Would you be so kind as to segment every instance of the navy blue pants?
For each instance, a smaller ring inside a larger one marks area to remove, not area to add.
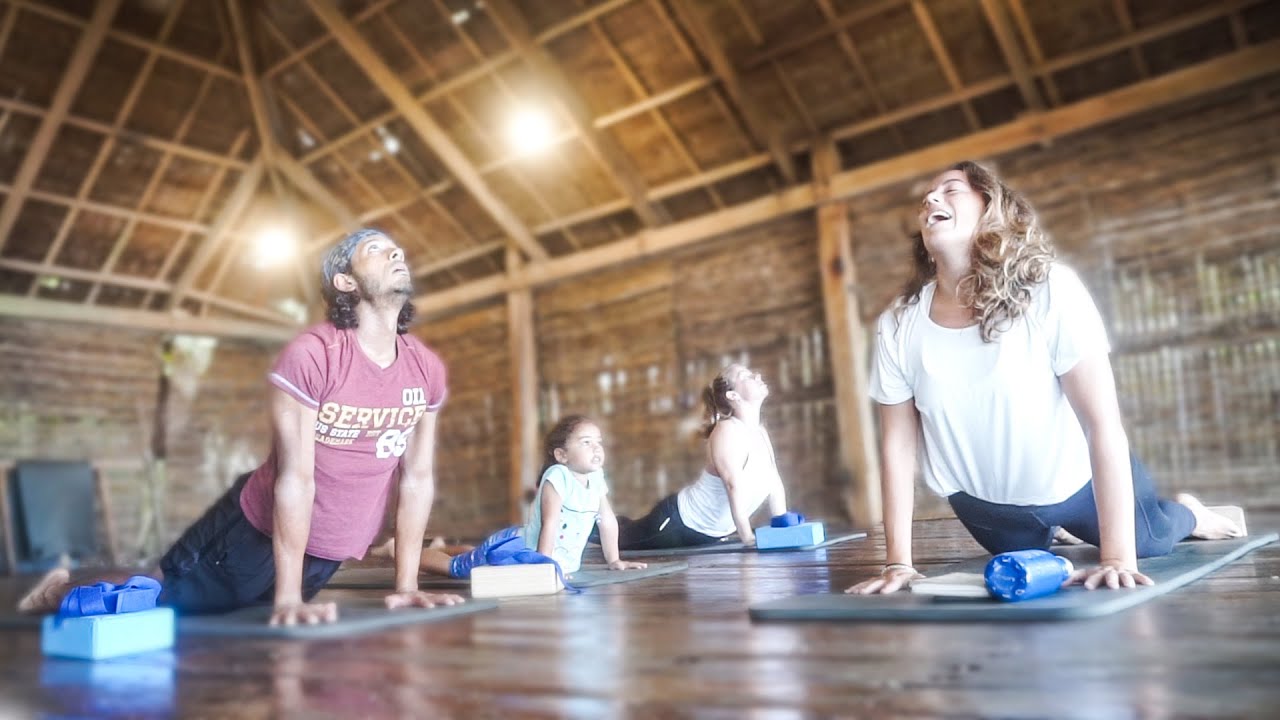
[[[1049,549],[1055,527],[1061,527],[1087,543],[1097,545],[1101,542],[1092,479],[1071,497],[1060,503],[1042,506],[1020,506],[991,503],[961,492],[947,497],[953,510],[977,542],[992,554],[1027,549]],[[1138,558],[1162,556],[1169,553],[1175,543],[1187,537],[1195,527],[1194,516],[1188,508],[1176,502],[1159,498],[1149,473],[1139,460],[1131,455],[1135,502],[1135,531]]]
[[[619,550],[631,550],[669,549],[714,544],[727,539],[710,536],[688,528],[683,522],[678,509],[677,494],[672,494],[657,503],[645,517],[635,520],[620,516],[618,520],[619,528]],[[595,542],[599,542],[597,528],[593,533]]]
[[[249,478],[247,474],[237,479],[234,485],[188,529],[160,560],[163,589],[159,602],[188,614],[219,613],[257,604],[271,604],[274,599],[275,569],[272,539],[255,528],[245,517],[240,505],[240,493]],[[321,590],[342,563],[304,554],[302,594],[307,601]]]

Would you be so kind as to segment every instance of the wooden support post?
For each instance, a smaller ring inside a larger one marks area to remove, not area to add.
[[[849,517],[857,527],[870,527],[881,522],[880,468],[868,389],[868,356],[866,335],[860,319],[859,304],[856,292],[857,275],[852,253],[847,203],[839,200],[831,201],[830,179],[839,172],[839,157],[834,142],[828,138],[815,144],[813,171],[815,194],[818,201],[818,237],[820,270],[842,465],[851,475],[851,485],[846,501]]]
[[[523,523],[527,491],[536,488],[539,463],[538,433],[539,429],[537,371],[532,292],[528,287],[513,290],[507,294],[509,353],[510,357],[512,400],[510,451],[509,522]],[[510,245],[507,250],[507,271],[516,271],[522,262],[521,254]]]

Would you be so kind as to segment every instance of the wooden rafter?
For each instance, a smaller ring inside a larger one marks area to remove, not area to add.
[[[833,21],[815,31],[763,49],[745,61],[741,67],[744,71],[753,69],[771,61],[777,60],[785,56],[802,50],[836,33],[841,32],[853,25],[907,4],[911,0],[880,0],[869,5],[862,6],[841,15]]]
[[[215,317],[195,317],[179,314],[159,313],[151,311],[113,308],[98,306],[87,308],[80,304],[0,295],[0,315],[62,322],[85,323],[156,331],[168,333],[182,333],[226,337],[236,337],[280,343],[288,342],[297,332],[297,327]]]
[[[242,175],[215,221],[173,287],[168,303],[169,310],[177,309],[209,262],[223,245],[235,225],[253,197],[262,179],[265,163],[260,153],[259,156]]]
[[[797,176],[794,162],[786,147],[780,131],[765,112],[748,96],[738,73],[721,47],[711,30],[688,0],[670,0],[672,8],[680,22],[688,32],[695,45],[709,64],[756,141],[766,148],[774,163],[788,183],[794,182]]]
[[[1022,38],[1025,42],[1032,61],[1037,66],[1044,65],[1045,57],[1023,4],[1023,0],[1009,0],[1011,11]],[[1063,102],[1052,75],[1047,74],[1043,76],[1050,107],[1057,106]]]
[[[1014,31],[1005,12],[1002,0],[980,0],[984,15],[996,39],[1002,55],[1014,78],[1024,102],[1031,111],[1040,111],[1045,109],[1046,105],[1036,85]],[[1116,0],[1122,4],[1125,0]]]
[[[108,35],[111,39],[148,52],[153,52],[166,58],[206,72],[214,74],[237,82],[240,78],[234,70],[183,51],[169,45],[147,39],[130,32],[116,28],[109,28]],[[84,28],[92,24],[92,20],[87,21],[79,16],[33,0],[7,0],[26,11],[41,15],[75,27]]]
[[[123,129],[118,132],[113,131],[111,124],[77,116],[68,113],[62,124],[114,138],[116,142],[126,141],[141,146],[213,165],[242,169],[248,164],[234,157],[159,138],[131,129]],[[0,98],[0,109],[43,119],[48,115],[48,110],[24,101],[7,98]]]
[[[309,61],[304,59],[299,65],[310,79],[325,95],[331,105],[339,110],[346,120],[353,125],[358,124],[359,120],[353,111],[330,84],[314,69]],[[345,159],[340,154],[334,156],[334,160],[370,194],[381,199],[384,204],[388,200],[380,189],[374,186]],[[325,135],[302,108],[290,103],[291,110],[306,127],[306,131],[314,137],[324,139]],[[398,209],[390,214],[411,233],[413,240],[421,245],[425,246],[429,243],[421,230],[401,216]],[[416,186],[417,182],[399,160],[398,155],[389,153],[385,157],[390,165],[409,186]],[[284,48],[291,49],[290,41],[269,19],[264,17],[264,26]],[[347,209],[346,215],[351,215],[351,211]],[[353,224],[360,224],[357,218]],[[376,137],[374,142],[380,142]]]
[[[960,159],[995,155],[1074,133],[1280,71],[1280,39],[1261,44],[1040,114],[1029,116],[961,138],[836,174],[830,180],[830,200],[846,198],[918,176],[922,172]],[[438,314],[521,287],[541,286],[603,268],[658,255],[813,207],[817,200],[812,186],[801,185],[719,211],[561,258],[522,269],[519,274],[490,277],[416,299],[423,315]]]
[[[1113,0],[1113,9],[1125,33],[1132,33],[1135,29],[1128,5],[1128,0]],[[1144,79],[1150,76],[1150,70],[1139,46],[1130,46],[1129,53],[1140,78]]]
[[[963,90],[964,84],[939,32],[930,12],[922,0],[912,0],[911,4],[913,12],[920,27],[926,38],[936,60],[953,92],[957,92]],[[981,127],[981,123],[971,104],[967,101],[962,103],[962,109],[971,129],[976,130]]]
[[[507,206],[493,194],[474,167],[438,124],[428,115],[401,81],[353,26],[345,19],[337,8],[322,0],[307,0],[312,11],[335,36],[344,49],[388,98],[419,136],[457,179],[514,242],[534,260],[546,260],[547,253]]]
[[[842,51],[857,75],[860,83],[865,89],[878,113],[883,115],[889,112],[888,107],[876,85],[873,81],[860,52],[858,50],[846,26],[839,25],[839,17],[832,4],[832,0],[814,0],[827,23],[834,31]],[[899,128],[892,126],[891,131],[900,148],[905,148],[906,144]]]
[[[29,193],[62,124],[109,30],[111,21],[120,5],[122,0],[102,0],[96,6],[90,21],[78,41],[56,90],[48,112],[44,116],[29,145],[0,210],[0,251],[7,242]]]
[[[116,146],[116,139],[129,117],[153,68],[158,55],[149,51],[143,64],[133,81],[115,116],[111,133],[104,138],[89,169],[82,179],[76,195],[76,200],[86,200],[107,160]],[[59,228],[45,253],[42,265],[46,268],[50,268],[59,254],[67,237],[79,214],[78,209],[72,208],[65,213]],[[168,10],[162,23],[158,36],[160,43],[167,39],[182,9],[185,0],[177,0]],[[157,169],[157,173],[163,172],[171,156],[166,153]],[[38,285],[33,283],[28,293],[28,297],[34,297],[38,290]],[[130,234],[137,220],[128,220],[126,229]],[[143,210],[146,206],[145,201],[140,201],[136,207]],[[89,294],[96,297],[97,285]],[[126,233],[120,233],[121,240]]]
[[[670,222],[670,216],[661,207],[647,200],[647,187],[639,171],[620,143],[610,134],[595,127],[591,110],[548,49],[534,39],[520,10],[508,0],[490,0],[486,9],[498,24],[501,31],[523,59],[533,68],[540,81],[566,110],[575,129],[591,153],[599,157],[617,186],[629,200],[633,209],[647,227],[655,227]]]

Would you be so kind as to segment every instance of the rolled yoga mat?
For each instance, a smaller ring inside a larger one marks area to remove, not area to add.
[[[991,598],[972,599],[936,598],[903,591],[888,595],[815,594],[798,596],[752,605],[749,613],[753,620],[776,621],[837,621],[988,622],[1062,620],[1093,618],[1121,611],[1178,589],[1251,552],[1277,540],[1277,533],[1253,537],[1214,541],[1185,541],[1177,544],[1169,555],[1141,560],[1138,567],[1157,584],[1122,590],[1087,590],[1075,586],[1066,588],[1053,595],[1028,601],[1008,603]],[[1077,568],[1096,565],[1099,550],[1091,545],[1053,547],[1054,553],[1068,557]],[[934,575],[956,572],[983,572],[988,556],[973,559],[934,571]]]
[[[686,561],[665,563],[650,563],[647,568],[635,570],[613,571],[602,565],[585,565],[567,579],[575,587],[582,588],[627,582],[680,572],[688,568]],[[394,588],[394,568],[386,567],[354,568],[336,571],[325,589],[369,589],[388,590]],[[426,590],[443,590],[464,591],[469,588],[469,580],[429,575],[419,575],[419,588]]]
[[[848,532],[835,535],[818,544],[806,546],[758,550],[757,548],[744,546],[741,542],[725,540],[714,544],[664,549],[622,551],[621,556],[626,559],[650,557],[696,555],[707,554],[755,552],[766,553],[779,553],[815,550],[866,537],[866,532]]]
[[[458,605],[429,608],[406,608],[387,610],[380,599],[366,603],[339,603],[337,622],[312,625],[269,626],[271,606],[250,607],[219,615],[202,615],[179,617],[178,634],[247,637],[267,637],[297,639],[322,639],[355,636],[397,627],[438,622],[495,609],[497,602],[485,600],[470,600]]]

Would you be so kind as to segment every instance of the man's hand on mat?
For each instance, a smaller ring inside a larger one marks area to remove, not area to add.
[[[845,594],[890,594],[903,588],[912,580],[925,577],[913,568],[900,566],[890,566],[883,569],[879,576],[859,583],[845,590]]]
[[[396,592],[385,597],[385,606],[391,610],[408,607],[432,608],[441,605],[450,606],[460,604],[465,601],[461,595],[441,593],[429,593],[419,590],[404,592]]]
[[[337,607],[335,603],[305,603],[304,602],[279,604],[274,607],[270,622],[272,626],[280,625],[291,626],[301,624],[307,624],[311,625],[334,622],[338,619]]]
[[[1087,590],[1093,590],[1105,584],[1109,589],[1133,588],[1137,585],[1155,585],[1154,581],[1142,573],[1119,562],[1112,563],[1108,562],[1094,567],[1082,568],[1074,571],[1068,579],[1063,583],[1063,587],[1076,584],[1082,584]]]
[[[619,559],[611,562],[607,565],[610,570],[622,570],[643,569],[647,568],[647,564],[642,562],[628,561]]]

